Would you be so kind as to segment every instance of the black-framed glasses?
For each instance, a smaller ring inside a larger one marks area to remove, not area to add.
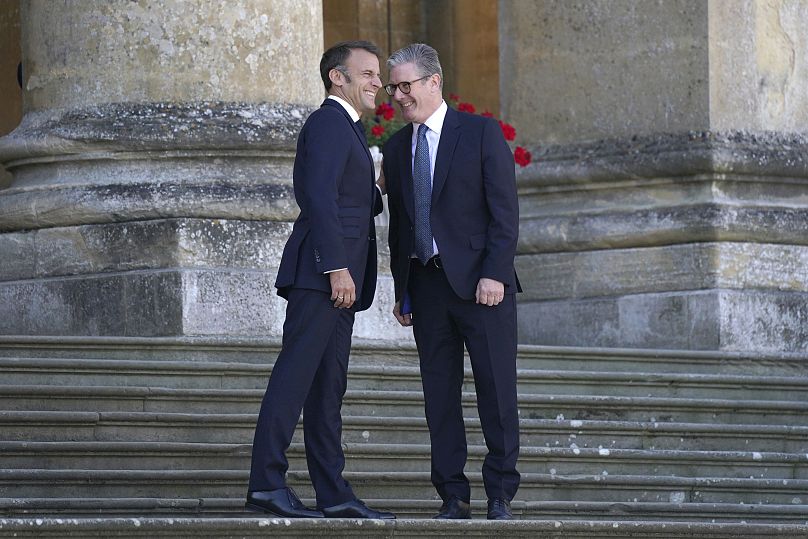
[[[409,94],[411,90],[411,84],[425,79],[430,77],[432,75],[428,75],[412,81],[403,81],[397,84],[388,84],[383,87],[388,95],[393,96],[397,87],[403,94]]]

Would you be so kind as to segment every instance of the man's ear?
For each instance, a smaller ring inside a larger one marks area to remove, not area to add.
[[[441,76],[437,74],[433,74],[429,79],[433,84],[432,90],[440,92],[441,90]]]
[[[337,86],[341,86],[344,84],[344,80],[342,72],[335,68],[332,68],[329,72],[329,78],[333,84]]]

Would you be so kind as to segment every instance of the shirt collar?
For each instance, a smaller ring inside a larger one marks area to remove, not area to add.
[[[345,100],[337,96],[333,95],[329,95],[328,98],[334,100],[342,106],[348,113],[354,123],[360,120],[360,116],[356,110]]]
[[[424,122],[430,130],[440,134],[441,132],[445,117],[448,107],[445,101],[442,101],[441,104],[431,116]],[[421,124],[413,122],[413,128],[415,133],[417,133],[418,128]]]

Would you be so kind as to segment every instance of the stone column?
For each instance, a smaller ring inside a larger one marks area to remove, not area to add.
[[[519,173],[522,214],[518,267],[525,289],[520,308],[520,334],[523,342],[591,346],[760,351],[808,351],[808,140],[805,135],[808,112],[808,1],[703,0],[500,1],[501,90],[503,114],[534,147],[534,164]]]
[[[273,284],[281,249],[296,213],[290,182],[296,136],[307,114],[321,102],[324,94],[317,67],[322,50],[321,2],[292,0],[184,1],[71,0],[54,8],[51,0],[30,0],[22,4],[22,44],[25,73],[23,124],[0,142],[0,161],[14,175],[11,186],[0,191],[0,334],[159,336],[163,335],[279,335],[285,303],[274,295]]]

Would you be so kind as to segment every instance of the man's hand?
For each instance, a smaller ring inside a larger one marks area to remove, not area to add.
[[[344,269],[328,273],[332,292],[331,295],[331,300],[335,301],[334,306],[338,308],[350,308],[356,300],[356,291],[354,282],[348,270]]]
[[[488,278],[481,278],[478,283],[475,296],[476,298],[476,303],[491,306],[497,305],[504,299],[504,283]]]
[[[402,315],[400,312],[400,301],[395,303],[393,310],[393,314],[401,326],[406,326],[404,327],[412,326],[412,317],[410,313]]]
[[[386,187],[384,174],[383,170],[384,169],[380,170],[379,178],[377,179],[376,184],[380,190],[381,194],[384,195],[386,194]]]

